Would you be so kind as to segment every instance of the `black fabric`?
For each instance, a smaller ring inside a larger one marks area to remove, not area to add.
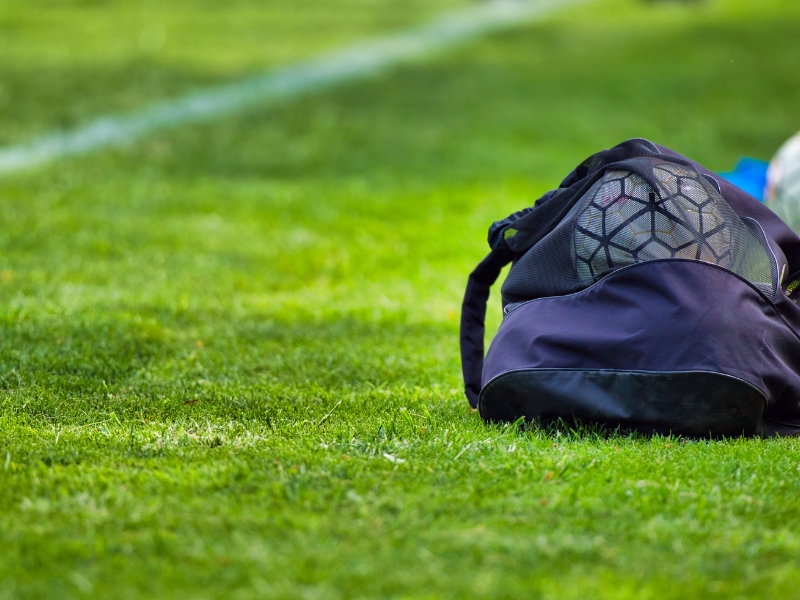
[[[513,254],[506,244],[503,234],[507,230],[507,226],[512,225],[529,213],[534,210],[535,206],[531,206],[516,212],[503,219],[492,224],[489,229],[488,238],[488,242],[491,249],[496,252],[512,256]],[[542,198],[547,199],[556,192],[550,191],[537,201],[537,203],[542,202]]]
[[[477,408],[484,358],[484,340],[486,307],[491,288],[504,266],[510,262],[510,255],[492,252],[473,270],[469,277],[462,306],[460,330],[460,342],[462,369],[465,385],[465,392],[472,408]]]
[[[778,418],[763,415],[759,422],[756,434],[762,437],[767,438],[778,436],[785,437],[792,437],[800,435],[800,423],[796,422],[798,417],[794,416],[794,423],[790,414],[784,422]]]
[[[800,238],[765,206],[695,162],[646,140],[634,139],[588,157],[555,188],[530,206],[494,223],[489,232],[490,254],[471,272],[462,306],[461,333],[462,368],[468,400],[487,419],[579,417],[638,429],[694,435],[800,435],[800,311],[794,293],[800,279]],[[486,359],[483,353],[486,307],[490,288],[508,262],[513,263],[503,288],[503,306],[509,309]],[[619,195],[597,191],[608,182],[621,185]],[[658,171],[671,171],[674,181]]]
[[[656,158],[687,166],[691,164],[686,158],[663,155],[657,146],[647,140],[641,139],[631,139],[608,150],[604,150],[589,157],[563,180],[558,189],[547,193],[535,203],[531,210],[521,211],[497,223],[501,224],[494,233],[494,237],[502,236],[510,250],[518,255],[525,252],[558,224],[576,203],[602,175],[605,169],[614,167],[615,163],[637,158]],[[513,226],[514,232],[513,236],[506,235],[506,231]],[[525,213],[520,217],[514,218],[521,213]]]
[[[545,422],[561,418],[569,422],[580,419],[652,433],[684,435],[693,437],[750,436],[760,431],[766,398],[761,391],[744,381],[717,373],[703,372],[651,372],[560,369],[533,369],[509,372],[489,382],[480,395],[480,413],[484,419],[494,421],[513,421],[521,417],[528,420],[539,419]]]
[[[690,165],[680,165],[660,158],[646,157],[625,160],[609,164],[585,194],[576,200],[561,221],[518,258],[502,287],[503,304],[521,302],[535,298],[572,293],[594,283],[616,269],[650,260],[677,258],[699,260],[727,268],[760,288],[770,299],[774,298],[778,285],[778,270],[775,258],[758,223],[749,219],[744,220],[730,207],[711,182]],[[514,243],[519,233],[520,221],[505,230],[507,243]]]
[[[531,369],[572,369],[659,372],[679,372],[700,371],[724,374],[745,382],[760,390],[769,399],[764,415],[780,422],[800,424],[800,330],[794,330],[784,317],[800,310],[781,293],[779,302],[773,303],[751,284],[728,270],[705,262],[682,259],[667,259],[640,263],[615,271],[594,285],[572,295],[543,298],[523,303],[507,314],[493,339],[484,361],[483,386],[507,372]]]
[[[579,181],[595,173],[603,167],[608,164],[636,157],[660,157],[662,148],[648,140],[641,138],[634,138],[625,141],[612,148],[595,153],[586,159],[562,181],[559,187],[564,188],[572,186]]]

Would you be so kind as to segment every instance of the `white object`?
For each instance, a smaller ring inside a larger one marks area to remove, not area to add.
[[[767,185],[765,193],[765,199],[769,207],[795,231],[800,231],[800,132],[783,144],[770,162],[767,173]]]

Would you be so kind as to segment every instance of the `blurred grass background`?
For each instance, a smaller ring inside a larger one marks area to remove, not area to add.
[[[203,124],[158,133],[140,142],[0,178],[0,597],[460,597],[665,597],[797,596],[800,449],[793,440],[701,442],[515,430],[482,424],[462,397],[457,345],[458,311],[467,273],[485,253],[485,232],[490,222],[533,202],[588,154],[633,136],[647,137],[723,171],[743,154],[765,159],[799,127],[800,5],[792,1],[654,2],[599,0],[335,89]],[[282,65],[422,22],[467,1],[267,1],[2,1],[0,11],[0,144],[9,145]]]
[[[25,140],[35,133],[48,133],[54,128],[74,126],[104,113],[133,110],[182,93],[312,57],[361,39],[384,35],[422,22],[444,10],[465,5],[465,0],[439,0],[424,2],[417,0],[345,0],[334,2],[299,0],[293,3],[234,0],[223,3],[189,0],[46,1],[6,0],[0,5],[0,24],[3,40],[0,143]]]

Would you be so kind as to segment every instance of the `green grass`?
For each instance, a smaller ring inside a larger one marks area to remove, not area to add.
[[[0,179],[0,598],[365,598],[369,597],[606,598],[769,597],[800,598],[800,446],[793,440],[696,441],[486,425],[469,409],[461,391],[457,343],[458,310],[467,273],[485,252],[488,223],[531,203],[589,153],[641,134],[722,170],[744,154],[766,159],[799,126],[800,8],[796,2],[725,0],[674,4],[604,0],[365,81],[199,126],[167,131],[127,147]],[[0,138],[6,143],[298,59],[355,39],[409,25],[458,3],[355,2],[290,4],[235,2],[222,12],[214,2],[5,2],[0,9],[0,33],[12,49],[0,56]],[[139,46],[140,32],[152,14],[183,33],[169,34],[162,48]],[[501,319],[494,299],[490,330]]]
[[[3,44],[0,71],[0,143],[22,142],[33,134],[72,126],[103,113],[136,109],[158,100],[213,84],[222,83],[310,57],[366,37],[384,34],[422,22],[439,11],[464,5],[466,0],[295,0],[291,2],[243,0],[134,0],[4,0],[0,5],[0,40]]]

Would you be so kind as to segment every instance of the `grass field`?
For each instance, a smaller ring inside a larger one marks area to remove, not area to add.
[[[63,598],[522,598],[800,598],[800,446],[795,440],[692,441],[485,425],[469,408],[461,390],[457,343],[458,313],[466,275],[486,251],[485,232],[490,222],[531,203],[588,154],[633,136],[648,137],[724,171],[742,154],[765,159],[800,126],[800,4],[793,0],[709,0],[693,3],[599,0],[362,81],[201,125],[164,131],[140,142],[0,178],[0,598]],[[0,14],[0,145],[17,143],[106,114],[123,112],[418,23],[465,1],[337,0],[195,1],[3,0]],[[489,330],[499,325],[500,309],[494,300]]]

